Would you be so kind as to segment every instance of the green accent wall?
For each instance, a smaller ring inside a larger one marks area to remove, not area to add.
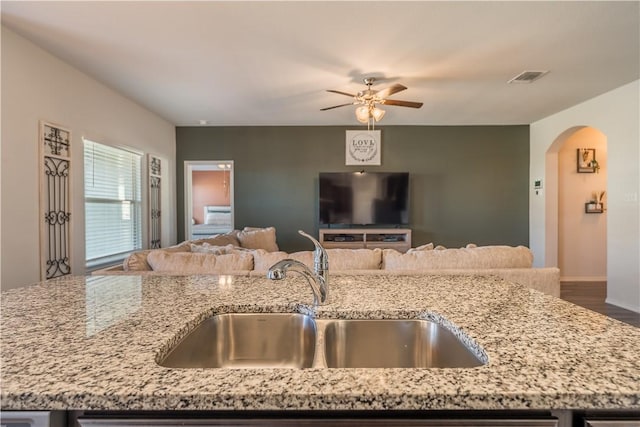
[[[431,242],[449,247],[460,247],[470,243],[479,244],[529,245],[529,225],[528,185],[529,175],[529,125],[511,126],[382,126],[382,166],[345,166],[345,130],[358,127],[330,126],[216,127],[176,127],[177,222],[178,241],[184,240],[184,161],[203,160],[233,160],[235,169],[235,227],[240,229],[246,226],[275,226],[279,247],[288,252],[311,249],[310,243],[296,233],[299,228],[317,236],[318,228],[318,172],[369,171],[410,172],[410,220],[414,246]]]

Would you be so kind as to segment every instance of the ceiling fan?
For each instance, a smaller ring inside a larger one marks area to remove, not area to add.
[[[418,102],[386,99],[392,95],[408,88],[400,84],[395,84],[382,90],[375,90],[370,87],[377,81],[374,77],[368,77],[363,79],[368,89],[360,91],[356,94],[352,94],[336,90],[326,90],[329,92],[339,94],[355,98],[352,102],[342,104],[320,109],[323,111],[350,105],[360,105],[355,112],[357,120],[363,123],[368,123],[370,119],[374,119],[376,123],[384,117],[385,111],[377,107],[376,104],[399,106],[415,108],[420,108],[424,103]]]

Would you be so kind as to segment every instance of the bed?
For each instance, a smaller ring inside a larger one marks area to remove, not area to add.
[[[228,232],[233,230],[233,224],[231,208],[230,206],[223,206],[209,205],[204,207],[204,224],[193,224],[191,227],[191,239],[197,239]]]

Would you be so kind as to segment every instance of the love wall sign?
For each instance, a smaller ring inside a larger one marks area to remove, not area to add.
[[[354,131],[346,130],[346,165],[381,165],[381,130],[367,131]]]

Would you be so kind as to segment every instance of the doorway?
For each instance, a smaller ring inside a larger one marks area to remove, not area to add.
[[[233,183],[234,169],[233,161],[225,160],[213,160],[209,161],[184,161],[185,204],[184,208],[185,216],[185,240],[197,239],[228,232],[234,229],[234,188]]]
[[[568,282],[605,282],[607,277],[607,225],[606,216],[607,206],[606,199],[607,177],[607,137],[595,127],[579,126],[567,130],[556,139],[547,152],[546,161],[546,179],[548,184],[555,183],[554,191],[546,191],[547,218],[546,237],[547,248],[554,247],[547,253],[555,255],[555,260],[547,260],[560,267],[561,281]]]

